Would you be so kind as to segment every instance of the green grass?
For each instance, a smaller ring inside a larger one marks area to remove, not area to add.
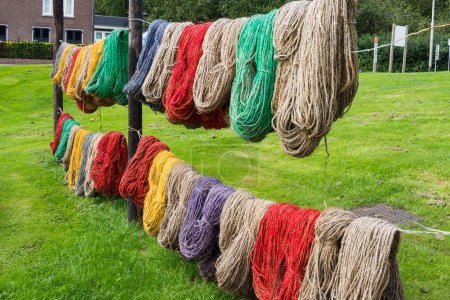
[[[0,298],[11,299],[83,298],[190,299],[229,299],[213,284],[199,278],[195,265],[160,247],[137,226],[127,224],[125,200],[108,201],[102,198],[86,199],[74,196],[64,183],[64,172],[53,160],[48,144],[52,137],[52,90],[49,66],[0,66]],[[359,92],[349,113],[335,124],[328,137],[330,157],[328,161],[328,205],[347,208],[378,203],[385,203],[403,208],[421,217],[424,225],[450,231],[449,135],[450,99],[450,73],[423,74],[361,74]],[[190,130],[174,125],[145,108],[144,113],[144,133],[155,135],[168,144],[176,155],[195,166],[203,174],[219,177],[224,183],[253,192],[257,197],[281,202],[285,201],[308,207],[323,209],[325,148],[323,142],[312,156],[302,159],[291,158],[282,152],[276,134],[270,134],[262,143],[250,144],[240,139],[229,129],[220,131]],[[450,242],[430,236],[404,234],[398,256],[407,299],[446,299],[450,293]],[[102,116],[80,114],[71,100],[65,99],[65,109],[87,128],[94,131],[127,130],[127,109],[119,106],[101,109]]]

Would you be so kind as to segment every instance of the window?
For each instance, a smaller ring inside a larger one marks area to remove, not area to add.
[[[8,34],[7,36],[8,30],[8,26],[4,24],[1,24],[0,27],[0,41],[7,41],[8,39]]]
[[[64,11],[64,16],[67,17],[74,17],[74,1],[76,0],[65,0],[63,1]],[[43,16],[53,16],[53,0],[43,0],[43,7],[42,12]]]
[[[95,31],[95,42],[99,41],[106,37],[110,35],[110,32],[108,31]]]
[[[46,42],[50,42],[50,28],[34,27],[33,26],[32,35],[32,39],[33,41]]]
[[[83,31],[81,30],[66,30],[66,41],[67,43],[76,44],[82,44],[83,42]]]

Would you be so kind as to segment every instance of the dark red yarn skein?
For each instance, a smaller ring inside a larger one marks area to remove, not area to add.
[[[139,142],[138,147],[134,156],[128,163],[127,168],[121,180],[119,189],[120,195],[124,198],[131,198],[138,207],[142,209],[146,195],[149,189],[148,179],[149,171],[153,162],[154,157],[162,150],[169,150],[169,147],[165,144],[159,141],[156,137],[150,136],[144,136]]]
[[[320,212],[313,209],[303,209],[291,204],[275,204],[269,207],[261,222],[257,238],[253,249],[252,258],[253,286],[256,294],[259,299],[297,299],[308,263],[310,251],[314,240],[314,225],[316,220],[319,216]]]
[[[52,151],[53,154],[55,154],[60,142],[61,134],[65,121],[69,119],[73,119],[74,118],[70,115],[66,113],[62,112],[58,119],[58,120],[54,133],[54,141],[50,142],[50,147]]]
[[[207,23],[187,26],[183,31],[178,44],[178,49],[176,63],[173,68],[165,94],[163,99],[166,111],[166,115],[171,122],[183,124],[188,127],[195,127],[200,124],[206,128],[221,128],[226,125],[222,111],[205,114],[199,114],[196,109],[193,99],[193,85],[198,64],[203,52],[202,49],[203,40],[208,29],[213,23]]]
[[[97,147],[97,151],[90,174],[90,176],[94,183],[95,189],[106,196],[111,197],[119,195],[119,185],[127,164],[127,143],[124,135],[120,132],[108,132],[101,139]]]

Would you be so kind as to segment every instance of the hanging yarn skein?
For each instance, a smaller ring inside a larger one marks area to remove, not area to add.
[[[94,74],[85,88],[86,93],[95,95],[100,98],[113,98],[118,104],[125,105],[129,102],[128,101],[123,89],[128,79],[128,30],[114,30],[105,40],[102,55]]]
[[[277,91],[274,96],[272,108],[274,112],[273,125],[280,138],[283,149],[287,154],[299,157],[310,155],[318,145],[321,138],[329,132],[334,121],[345,113],[346,108],[350,106],[358,87],[357,62],[356,54],[352,52],[356,47],[355,13],[356,9],[356,0],[316,0],[307,5],[300,2],[288,4],[280,9],[280,15],[276,23],[275,46],[277,50],[277,59],[285,60],[277,78],[276,87]],[[299,9],[289,9],[297,4]],[[292,28],[297,28],[297,32],[292,32]]]
[[[349,224],[357,218],[352,212],[336,208],[329,208],[321,212],[321,213],[315,224],[315,239],[311,250],[310,257],[305,274],[298,299],[303,300],[321,300],[332,299],[330,294],[332,286],[335,268],[337,266],[339,251],[341,247],[341,240]]]
[[[74,120],[71,118],[64,122],[60,137],[60,143],[59,143],[56,151],[55,152],[55,161],[60,162],[64,156],[67,148],[67,145],[72,127],[75,126],[79,126],[79,123]]]
[[[197,182],[202,177],[193,168],[193,167],[184,163],[177,163],[171,170],[167,179],[167,201],[165,213],[161,223],[160,229],[158,235],[158,242],[161,246],[175,251],[179,250],[179,234],[183,224],[187,200],[188,200],[193,189]]]
[[[142,92],[146,99],[146,101],[153,110],[158,111],[164,111],[164,108],[162,104],[162,99],[176,60],[179,40],[182,33],[186,26],[190,25],[192,23],[187,22],[185,23],[170,23],[166,28],[160,46],[157,51],[154,60],[142,86]]]
[[[157,236],[165,213],[167,198],[166,200],[167,179],[170,172],[174,166],[182,161],[174,156],[175,155],[169,151],[163,150],[156,155],[154,159],[148,176],[149,190],[144,202],[143,215],[143,222],[144,230],[151,236]]]
[[[53,78],[56,74],[58,71],[63,54],[65,50],[65,49],[69,44],[63,41],[57,51],[53,66],[52,72],[50,78]]]
[[[77,196],[83,196],[85,192],[84,187],[84,183],[86,180],[86,166],[88,158],[89,151],[89,147],[95,134],[94,133],[90,133],[88,134],[87,134],[83,142],[82,149],[81,163],[80,164],[74,191]]]
[[[223,208],[220,220],[220,228],[219,245],[221,253],[216,263],[216,277],[219,287],[231,294],[246,298],[254,298],[254,292],[252,286],[252,278],[251,255],[256,238],[258,234],[260,223],[267,210],[273,203],[268,201],[256,199],[249,193],[242,191],[236,191],[227,200]]]
[[[400,279],[396,255],[398,250],[400,239],[400,233],[395,226],[383,220],[369,217],[362,217],[352,221],[347,228],[342,241],[342,247],[339,253],[338,263],[336,267],[332,291],[331,292],[332,299],[372,299],[376,300],[385,299],[395,299],[400,300],[404,299],[402,284]]]
[[[320,212],[313,209],[303,209],[291,204],[284,203],[282,204],[274,204],[269,208],[261,221],[258,236],[255,243],[252,254],[253,284],[256,296],[260,299],[297,299],[309,258],[309,255],[314,238],[314,225],[316,220],[319,216]]]
[[[94,45],[89,45],[88,47],[87,45],[86,53],[83,60],[82,59],[82,64],[79,73],[79,75],[76,80],[74,88],[75,96],[77,99],[81,100],[85,103],[89,103],[92,102],[92,97],[88,96],[85,92],[83,88],[83,83],[87,76],[89,63],[93,46]]]
[[[69,137],[68,137],[66,150],[63,157],[62,156],[61,162],[63,166],[64,170],[66,170],[67,172],[70,163],[71,153],[72,155],[73,146],[76,135],[79,130],[83,129],[81,126],[75,125],[70,129]]]
[[[208,113],[223,109],[229,104],[232,85],[235,75],[236,51],[239,34],[247,18],[241,18],[222,23],[217,28],[218,30],[210,34],[215,23],[211,27],[208,31],[203,46],[203,55],[198,67],[194,84],[194,99],[197,110],[201,113]],[[208,55],[211,65],[204,66],[209,70],[208,73],[200,73],[199,69],[204,68],[202,60],[206,53],[213,51],[214,55]],[[201,74],[205,78],[196,77]],[[205,42],[210,38],[211,42]]]
[[[103,137],[103,133],[96,133],[92,139],[88,149],[88,153],[86,165],[85,169],[86,177],[85,181],[84,182],[84,194],[86,197],[90,197],[94,196],[97,191],[95,189],[95,185],[90,175],[92,168],[97,152],[98,145],[100,141]]]
[[[73,64],[72,75],[70,75],[70,79],[68,76],[68,81],[66,89],[66,93],[71,99],[75,100],[79,100],[81,99],[77,99],[75,92],[75,84],[80,74],[82,66],[85,61],[88,48],[87,46],[85,47],[81,47],[76,58],[74,63]]]
[[[93,181],[96,190],[108,197],[113,197],[119,195],[119,186],[121,178],[125,170],[127,162],[127,143],[124,135],[120,132],[107,132],[101,139],[97,147],[97,152],[90,173],[90,177]]]
[[[70,62],[71,57],[69,58],[68,56],[71,51],[73,54],[73,50],[77,48],[76,47],[75,45],[70,44],[65,46],[61,45],[61,47],[64,47],[63,50],[59,63],[58,69],[57,69],[55,74],[52,78],[53,82],[59,86],[61,86],[62,81],[65,77],[63,74],[66,70],[67,72],[70,65],[67,64],[68,60]]]
[[[82,89],[85,90],[85,89],[95,72],[100,61],[104,46],[105,42],[105,39],[100,40],[102,41],[95,42],[92,46],[89,58],[89,62],[88,63],[86,76],[83,81],[83,84]]]
[[[266,134],[272,131],[271,122],[272,117],[270,101],[273,95],[273,88],[275,79],[276,63],[274,56],[275,51],[273,45],[272,32],[273,34],[273,23],[277,10],[273,10],[270,14],[253,16],[245,23],[240,34],[237,46],[236,73],[232,88],[230,108],[230,115],[231,127],[238,135],[247,140],[255,142],[262,140]]]
[[[63,89],[68,95],[68,85],[70,81],[72,74],[75,68],[77,59],[79,55],[79,54],[83,47],[78,47],[74,52],[72,57],[71,59],[70,66],[65,78],[63,78],[62,87],[64,87]]]
[[[194,239],[193,234],[197,219],[201,217],[204,204],[211,188],[220,183],[220,182],[217,178],[204,176],[198,180],[187,202],[185,217],[182,226],[179,237],[180,251],[183,257],[189,260],[199,259],[199,252]]]
[[[74,118],[70,115],[64,112],[62,112],[59,117],[58,120],[54,133],[54,141],[50,142],[50,147],[52,151],[52,152],[54,155],[60,143],[62,130],[65,123],[67,119],[72,119]]]
[[[78,174],[80,169],[82,157],[83,144],[86,137],[90,132],[84,129],[79,129],[76,133],[73,144],[73,148],[71,154],[66,177],[67,177],[67,182],[70,189],[73,190],[75,189],[75,186],[78,179]]]
[[[161,150],[170,150],[168,146],[164,143],[161,143],[156,137],[150,136],[145,136],[140,140],[135,154],[128,163],[127,168],[121,180],[120,187],[119,186],[120,195],[124,198],[132,198],[137,207],[143,208],[145,198],[148,192],[149,188],[148,178],[150,169],[153,163],[155,157]]]
[[[169,23],[166,21],[157,19],[152,22],[149,26],[147,33],[146,42],[142,50],[137,63],[136,70],[132,77],[124,87],[124,91],[127,95],[132,96],[142,101],[143,100],[143,96],[141,91],[141,87],[150,68],[153,62],[156,52],[160,45],[164,32],[166,28]]]

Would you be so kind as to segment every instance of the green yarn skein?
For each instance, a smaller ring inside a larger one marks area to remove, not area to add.
[[[60,162],[63,157],[64,157],[67,146],[68,141],[71,129],[74,125],[80,125],[78,122],[72,119],[68,119],[64,122],[63,127],[61,133],[60,142],[57,149],[55,153],[55,160]]]

